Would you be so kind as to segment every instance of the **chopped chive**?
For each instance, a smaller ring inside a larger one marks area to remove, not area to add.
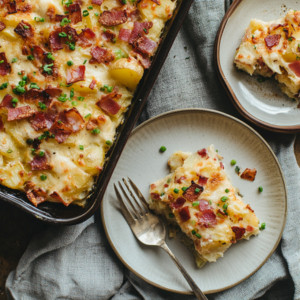
[[[188,188],[189,187],[182,187],[182,190],[185,192]]]
[[[199,206],[199,201],[194,201],[192,204],[193,207],[198,206]]]
[[[196,233],[195,236],[200,239],[201,237],[202,236],[198,233]]]
[[[45,110],[47,107],[44,103],[40,102],[39,101],[38,105],[41,110]]]
[[[90,10],[94,9],[93,8],[93,6],[88,6],[87,8]]]
[[[14,98],[11,100],[13,107],[17,107],[16,106],[18,102],[18,99],[16,98]]]
[[[260,227],[259,228],[260,230],[264,230],[266,227],[266,223],[262,223]]]
[[[28,54],[27,59],[31,61],[34,60],[34,56],[33,55],[29,55]]]
[[[62,27],[70,23],[71,21],[67,18],[63,18],[60,24],[61,27],[62,25]]]
[[[200,191],[200,189],[199,188],[195,188],[195,193],[199,193]]]
[[[75,101],[73,101],[70,103],[74,106],[77,106],[79,104]]]
[[[30,89],[38,89],[39,91],[40,87],[36,84],[38,83],[31,82],[30,85]]]
[[[164,152],[168,149],[164,146],[161,146],[159,150],[159,152],[163,153]]]
[[[240,167],[238,166],[235,167],[235,171],[238,175],[240,171]]]
[[[210,200],[208,201],[210,205],[212,205],[212,201]]]
[[[74,88],[71,88],[70,93],[70,98],[72,99],[74,96]]]
[[[39,156],[42,157],[46,154],[45,153],[42,149],[39,153]]]
[[[0,60],[0,64],[4,63],[4,60]]]
[[[74,63],[71,61],[67,61],[67,65],[70,66],[72,66]]]
[[[53,72],[54,71],[50,68],[54,66],[53,62],[52,64],[47,64],[43,66],[43,71],[47,73],[49,75],[51,75]]]
[[[18,59],[17,58],[13,58],[11,62],[14,63],[18,61]]]
[[[99,14],[98,11],[97,13],[96,11],[95,16],[97,16],[98,18]]]
[[[223,196],[222,198],[221,196],[221,201],[224,202],[229,199],[228,198],[227,196]]]
[[[100,133],[100,129],[98,128],[96,128],[92,130],[91,133],[94,134],[99,134]]]
[[[173,189],[174,193],[178,194],[179,193],[179,189],[177,188],[175,188]]]
[[[30,27],[26,25],[24,25],[22,26],[26,29],[29,29]]]
[[[12,153],[14,151],[12,149],[8,149],[7,152],[8,153]]]
[[[44,181],[47,179],[47,176],[43,174],[40,176],[40,178],[43,182]]]
[[[108,140],[107,139],[105,143],[107,144],[105,145],[111,146],[112,145],[112,141]]]
[[[232,167],[233,166],[236,164],[236,160],[233,159],[233,161],[232,159],[230,163]]]
[[[91,113],[88,113],[87,116],[86,114],[84,118],[89,118],[91,115]]]
[[[193,230],[190,232],[194,235],[197,233],[195,232],[197,231]]]
[[[227,187],[225,190],[226,193],[229,193],[230,191]]]
[[[3,90],[7,88],[8,86],[8,82],[4,83],[0,85],[0,90]]]
[[[89,12],[87,10],[83,10],[83,17],[85,17],[89,15]]]
[[[67,34],[64,32],[60,32],[58,35],[61,37],[67,37]]]
[[[78,95],[77,100],[82,101],[86,98],[82,96],[79,96]]]
[[[226,210],[227,210],[228,206],[228,203],[226,203],[223,205],[223,209]]]
[[[263,192],[263,188],[264,187],[260,186],[258,188],[259,193]]]
[[[83,63],[84,64],[86,64],[87,60],[86,58]]]
[[[83,145],[79,145],[79,149],[82,150],[84,150],[84,146]]]
[[[44,22],[45,20],[45,19],[41,17],[42,18],[38,17],[34,17],[34,20],[37,22]]]
[[[165,192],[163,192],[159,195],[162,196],[166,195],[165,194]]]

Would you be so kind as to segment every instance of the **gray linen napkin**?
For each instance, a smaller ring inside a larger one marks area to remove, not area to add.
[[[6,283],[6,290],[9,299],[112,299],[160,299],[189,300],[195,297],[173,294],[156,288],[144,282],[126,269],[118,260],[109,246],[98,219],[92,218],[81,224],[62,228],[49,226],[46,230],[34,238],[18,264],[17,269],[10,274]],[[213,64],[213,49],[215,36],[220,23],[229,4],[230,0],[195,0],[187,18],[171,50],[153,90],[140,120],[141,122],[160,113],[174,109],[192,107],[211,108],[238,116],[218,81]],[[299,216],[300,212],[300,174],[293,152],[294,136],[285,136],[278,134],[268,134],[268,140],[280,161],[286,179],[288,195],[288,208],[287,223],[283,234],[282,243],[262,268],[249,278],[235,287],[223,292],[209,295],[208,299],[255,299],[264,295],[264,299],[300,299],[300,220]],[[275,283],[285,279],[281,285]]]

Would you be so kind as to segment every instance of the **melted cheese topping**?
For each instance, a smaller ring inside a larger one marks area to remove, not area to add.
[[[215,262],[218,258],[223,256],[224,252],[234,243],[240,239],[247,239],[251,236],[259,233],[259,221],[250,206],[245,204],[239,196],[235,187],[233,187],[224,169],[221,158],[212,146],[194,153],[185,153],[180,151],[173,154],[170,158],[168,162],[172,172],[164,178],[152,184],[150,190],[151,197],[150,206],[154,211],[165,216],[171,222],[176,223],[189,239],[193,241],[194,247],[202,262]]]
[[[143,75],[144,69],[149,67],[166,21],[171,17],[177,1],[167,0],[152,1],[148,0],[137,1],[133,0],[122,1],[112,0],[104,0],[102,4],[93,4],[92,0],[73,1],[69,0],[37,0],[7,1],[0,1],[0,100],[9,95],[14,98],[0,108],[1,123],[0,138],[0,178],[1,184],[13,189],[26,191],[29,199],[35,206],[44,201],[61,202],[66,205],[73,203],[84,205],[86,198],[94,183],[94,179],[102,169],[105,159],[105,155],[114,140],[117,128],[122,121],[124,114],[131,102],[135,88]],[[100,22],[103,12],[121,11],[126,18],[125,22],[110,16],[109,21],[116,21],[116,25]],[[34,112],[24,117],[19,115],[8,121],[8,113],[26,105]],[[41,94],[35,99],[26,96],[29,91],[43,91],[49,87],[59,89],[59,95]],[[38,128],[33,127],[33,122],[39,113],[46,114],[49,125],[44,125],[39,119]],[[145,24],[134,41],[129,42],[128,38],[135,29],[135,23]],[[65,128],[54,133],[53,124],[60,126],[66,125],[72,129],[63,140],[59,140],[60,135],[66,133]],[[69,76],[74,77],[80,68],[84,69],[84,78],[70,83]],[[104,60],[96,61],[93,52],[95,48],[104,50]],[[41,167],[33,168],[32,163],[38,159],[46,158]],[[69,10],[75,7],[80,8],[75,21]],[[21,21],[23,34],[30,30],[33,34],[29,37],[23,36],[18,29]],[[80,34],[90,29],[87,39],[82,41]],[[122,39],[121,32],[124,28],[130,35]],[[56,30],[59,35],[54,42],[50,40]],[[97,103],[108,98],[109,102],[107,106]],[[8,63],[10,68],[6,73],[1,68]],[[62,119],[70,112],[76,114],[67,119]],[[51,111],[55,113],[52,119],[47,114]],[[54,49],[57,42],[62,49]],[[36,46],[40,47],[42,54],[38,53]]]
[[[237,50],[234,61],[235,65],[240,69],[245,71],[251,75],[260,75],[266,77],[270,77],[275,75],[275,78],[280,84],[282,91],[292,98],[298,99],[300,87],[300,31],[300,11],[289,11],[286,16],[277,20],[266,22],[255,19],[251,20],[244,36],[241,44]]]

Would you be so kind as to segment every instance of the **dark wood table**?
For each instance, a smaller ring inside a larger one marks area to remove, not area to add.
[[[0,300],[6,300],[4,289],[6,278],[11,270],[15,269],[19,260],[26,248],[32,236],[42,230],[45,225],[39,221],[29,216],[20,210],[4,202],[0,202],[0,278]],[[298,134],[295,145],[295,153],[298,164],[300,167],[300,134]],[[284,282],[284,288],[292,288],[288,282]],[[282,290],[282,286],[278,286],[278,291]]]

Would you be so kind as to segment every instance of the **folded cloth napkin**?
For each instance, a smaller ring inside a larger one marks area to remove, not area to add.
[[[45,231],[34,237],[15,270],[9,276],[6,283],[6,290],[9,299],[111,299],[115,300],[124,299],[194,299],[193,296],[178,295],[161,290],[146,283],[127,270],[118,260],[111,249],[101,228],[101,221],[96,216],[81,224],[67,227],[54,227],[49,225]],[[214,109],[238,116],[218,81],[213,65],[213,49],[216,33],[224,14],[230,3],[225,0],[195,0],[187,18],[171,50],[149,99],[141,118],[141,122],[162,112],[180,108],[201,107]],[[238,285],[226,291],[210,295],[208,299],[255,299],[264,295],[264,299],[300,299],[300,203],[298,195],[300,195],[300,174],[293,151],[294,136],[275,134],[260,132],[265,136],[275,152],[281,164],[286,180],[288,195],[288,208],[287,221],[280,246],[265,264],[252,276]]]

